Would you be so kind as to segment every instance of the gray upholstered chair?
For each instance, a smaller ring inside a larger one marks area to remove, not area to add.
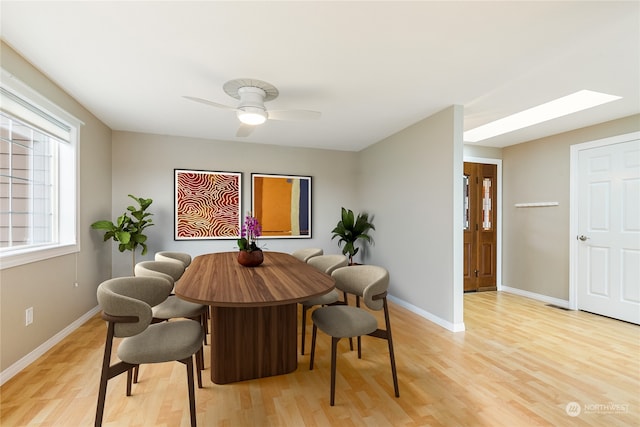
[[[314,306],[322,306],[335,303],[340,300],[339,293],[334,289],[328,293],[305,301],[301,303],[302,307],[301,354],[304,355],[305,345],[307,311]],[[348,264],[348,258],[343,255],[320,255],[309,258],[306,263],[325,273],[330,275],[336,268],[347,266]]]
[[[171,251],[160,251],[155,253],[154,258],[155,261],[168,262],[177,262],[182,264],[185,270],[188,268],[192,261],[191,255],[185,252]],[[208,321],[210,317],[209,309],[207,307],[205,323],[205,334],[208,333]],[[176,278],[173,279],[177,281],[180,277]],[[206,335],[205,337],[205,345],[206,343]]]
[[[208,332],[208,306],[206,305],[195,303],[181,299],[175,295],[171,295],[158,305],[153,306],[153,313],[154,321],[164,321],[176,318],[186,318],[199,321],[201,324],[205,333],[204,338],[204,343],[206,344],[206,335]],[[182,264],[174,261],[170,262],[156,261],[143,261],[136,264],[134,268],[134,272],[135,276],[150,277],[160,277],[170,281],[172,284],[180,278],[184,272],[184,268]]]
[[[192,258],[190,254],[184,252],[168,251],[161,251],[156,253],[154,257],[155,261],[178,261],[183,264],[185,269],[191,264]]]
[[[153,307],[154,318],[158,320],[168,320],[174,318],[187,318],[195,320],[199,319],[206,333],[208,331],[206,319],[207,305],[195,303],[181,299],[174,295],[170,295],[165,301]],[[135,276],[160,277],[170,280],[172,284],[181,277],[184,271],[183,265],[176,262],[152,261],[143,261],[136,264],[134,270]]]
[[[144,271],[145,276],[153,276],[162,277],[166,275],[170,276],[173,282],[178,281],[181,277],[185,270],[184,264],[181,262],[176,262],[176,259],[171,261],[142,261],[137,263],[134,268],[134,275],[137,276]]]
[[[389,275],[386,269],[378,266],[368,265],[356,265],[335,269],[331,275],[336,281],[336,287],[358,297],[362,299],[367,307],[372,310],[384,310],[385,329],[379,329],[377,321],[373,314],[359,306],[339,305],[326,306],[314,310],[312,314],[313,326],[310,362],[310,369],[313,370],[317,329],[321,330],[332,337],[331,352],[331,380],[330,405],[334,406],[335,399],[336,359],[337,345],[341,338],[358,337],[358,358],[361,358],[361,346],[360,337],[366,335],[387,340],[394,386],[395,396],[399,398],[399,392],[389,315],[386,296],[389,282]]]
[[[191,426],[196,426],[193,355],[198,353],[201,357],[196,357],[198,386],[202,386],[200,371],[200,364],[202,353],[203,331],[200,324],[192,320],[181,320],[152,324],[153,317],[152,308],[166,299],[171,291],[174,283],[159,277],[123,277],[108,280],[100,284],[97,291],[97,298],[102,311],[102,317],[108,324],[99,390],[95,422],[95,426],[101,426],[103,417],[108,380],[127,371],[127,396],[131,396],[132,370],[142,364],[178,361],[186,365],[191,422]],[[120,360],[111,366],[113,337],[122,338],[117,348],[117,355]]]
[[[305,249],[300,249],[295,251],[290,254],[303,262],[307,262],[311,257],[318,256],[323,254],[323,250],[320,248],[303,248]]]

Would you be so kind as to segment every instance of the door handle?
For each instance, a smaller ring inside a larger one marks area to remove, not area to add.
[[[589,239],[590,238],[584,235],[579,235],[578,237],[577,235],[577,240],[583,241],[583,242]]]

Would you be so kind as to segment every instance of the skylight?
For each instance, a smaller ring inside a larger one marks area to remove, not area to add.
[[[586,90],[582,90],[503,118],[464,132],[464,141],[471,142],[477,142],[520,129],[557,118],[620,99],[622,97]]]

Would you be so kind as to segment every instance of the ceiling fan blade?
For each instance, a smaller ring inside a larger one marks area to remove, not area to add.
[[[253,131],[255,127],[256,126],[243,124],[241,122],[241,124],[237,131],[236,136],[237,137],[246,137],[250,135]]]
[[[321,113],[316,111],[306,110],[268,110],[268,118],[275,120],[288,120],[292,121],[311,120],[315,120],[321,118]]]
[[[229,106],[204,99],[196,97],[187,96],[183,96],[183,98],[193,101],[216,107],[218,108],[232,110],[236,111],[238,110],[234,107]]]

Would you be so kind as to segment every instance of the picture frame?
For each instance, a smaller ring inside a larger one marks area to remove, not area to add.
[[[251,173],[251,189],[252,215],[257,218],[262,228],[261,239],[271,239],[290,238],[299,239],[312,237],[312,176]]]
[[[242,172],[225,172],[201,170],[174,169],[174,240],[236,239],[240,237],[242,218],[241,194],[242,184]]]

